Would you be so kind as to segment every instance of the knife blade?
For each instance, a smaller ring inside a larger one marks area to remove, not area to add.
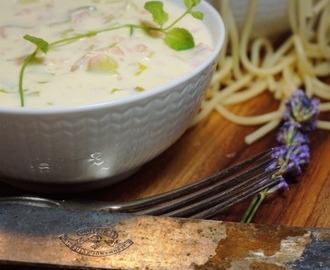
[[[209,220],[161,217],[79,210],[71,210],[60,208],[12,204],[0,204],[0,269],[11,269],[15,267],[42,269],[48,268],[73,269],[155,269],[159,270],[204,269],[330,269],[330,229],[309,228],[247,224]]]

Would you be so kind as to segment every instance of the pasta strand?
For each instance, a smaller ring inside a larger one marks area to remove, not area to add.
[[[250,0],[248,12],[242,30],[240,34],[230,7],[230,0],[223,0],[218,3],[227,30],[224,47],[220,54],[219,61],[210,86],[202,103],[200,111],[194,120],[193,124],[197,123],[208,116],[214,110],[228,120],[240,125],[262,125],[244,139],[249,144],[261,138],[279,125],[285,108],[284,104],[287,98],[298,88],[304,89],[308,97],[317,96],[323,100],[319,107],[321,112],[330,111],[330,84],[323,82],[324,77],[330,77],[330,0],[288,0],[288,16],[291,33],[280,44],[275,46],[272,39],[265,37],[252,38],[251,33],[259,0]],[[280,103],[278,109],[272,112],[253,116],[241,116],[233,113],[225,106],[232,105],[239,105],[267,91]],[[317,127],[330,130],[330,122],[318,120]]]

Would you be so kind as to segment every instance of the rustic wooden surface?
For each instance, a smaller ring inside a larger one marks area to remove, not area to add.
[[[274,131],[252,145],[245,145],[243,137],[257,128],[254,127],[239,126],[229,122],[216,113],[212,113],[209,117],[194,127],[189,129],[177,142],[164,153],[141,168],[136,174],[125,180],[110,187],[80,195],[88,199],[111,200],[127,200],[145,197],[173,189],[195,181],[218,170],[229,166],[243,159],[269,147],[276,146]],[[275,196],[265,201],[252,222],[259,224],[270,224],[330,228],[330,148],[330,131],[317,130],[310,134],[311,160],[308,166],[304,168],[303,174],[290,182],[290,190]],[[234,112],[243,115],[250,115],[267,112],[278,106],[269,95],[265,94],[243,105],[235,106],[230,109]],[[250,201],[245,201],[217,217],[218,220],[231,221],[239,221]],[[0,196],[24,194],[24,192],[0,183]],[[330,120],[330,113],[320,115],[321,119]]]

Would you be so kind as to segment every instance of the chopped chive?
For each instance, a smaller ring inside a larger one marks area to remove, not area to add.
[[[141,92],[145,91],[145,88],[141,87],[142,86],[139,86],[135,87],[135,90],[139,91],[137,92]]]

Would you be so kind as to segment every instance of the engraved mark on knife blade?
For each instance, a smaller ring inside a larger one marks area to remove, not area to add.
[[[75,238],[71,238],[65,234],[60,235],[59,238],[65,245],[73,251],[82,255],[88,256],[99,257],[104,257],[119,253],[130,247],[134,243],[131,239],[127,239],[122,242],[119,241],[118,236],[118,232],[110,228],[99,227],[95,228],[85,228],[77,230]]]

